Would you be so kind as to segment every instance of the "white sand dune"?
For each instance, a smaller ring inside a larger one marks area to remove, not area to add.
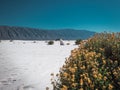
[[[17,40],[12,42],[8,41],[4,41],[0,42],[0,90],[45,90],[46,87],[50,87],[50,90],[52,90],[52,88],[50,80],[51,76],[49,75],[52,73],[57,73],[59,72],[59,68],[63,65],[66,57],[69,57],[70,53],[70,51],[76,47],[78,46],[74,45],[74,41],[65,41],[65,43],[69,42],[71,44],[69,45],[60,46],[58,41],[56,41],[54,45],[46,45],[48,44],[44,42],[46,41],[38,41],[35,43],[32,42],[34,41],[17,41]]]

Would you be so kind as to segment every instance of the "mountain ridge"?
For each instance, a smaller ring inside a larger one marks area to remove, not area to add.
[[[44,29],[40,29],[25,27],[9,26],[0,26],[0,39],[3,40],[52,40],[61,39],[59,38],[66,40],[71,40],[82,39],[86,39],[94,35],[95,33],[96,32],[86,30],[82,30],[68,29],[52,29],[48,30]]]

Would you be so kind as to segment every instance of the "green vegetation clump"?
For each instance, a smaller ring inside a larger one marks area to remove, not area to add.
[[[48,45],[53,45],[54,44],[54,40],[53,42],[52,40],[48,42]]]
[[[93,37],[89,39],[88,39],[86,43],[81,43],[79,47],[71,51],[71,53],[70,57],[66,59],[65,63],[56,76],[53,73],[51,81],[53,86],[53,90],[120,90],[120,33],[100,33],[102,34],[97,34]]]
[[[78,45],[80,44],[82,40],[80,39],[79,39],[75,41],[75,44]]]
[[[33,43],[36,43],[36,41],[33,41]]]
[[[70,45],[70,43],[66,43],[66,45]]]
[[[12,38],[10,41],[11,42],[13,42]]]

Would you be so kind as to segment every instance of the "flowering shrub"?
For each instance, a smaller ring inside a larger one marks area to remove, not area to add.
[[[78,45],[80,44],[82,40],[80,39],[79,39],[75,41],[75,44]]]
[[[48,45],[53,45],[54,44],[54,40],[53,42],[52,40],[48,42]]]
[[[77,48],[71,51],[71,53],[70,57],[66,59],[65,63],[61,69],[60,67],[60,72],[55,77],[53,73],[51,81],[53,85],[53,90],[120,90],[120,33],[100,33],[102,34],[97,34],[93,37],[89,39],[88,39],[86,43],[81,43],[81,45]]]
[[[36,41],[33,41],[33,43],[36,43]]]
[[[13,42],[12,38],[10,41],[11,42]]]

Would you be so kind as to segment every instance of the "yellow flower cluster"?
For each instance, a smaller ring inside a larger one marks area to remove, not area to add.
[[[64,85],[63,86],[60,90],[68,90],[68,87]]]
[[[79,48],[75,48],[75,49],[71,51],[71,54],[69,58],[66,58],[65,64],[63,66],[60,70],[60,74],[57,76],[57,80],[54,76],[54,90],[119,90],[120,88],[120,33],[108,33],[104,32],[106,33],[96,34],[94,37],[90,38],[84,42],[79,45]]]

